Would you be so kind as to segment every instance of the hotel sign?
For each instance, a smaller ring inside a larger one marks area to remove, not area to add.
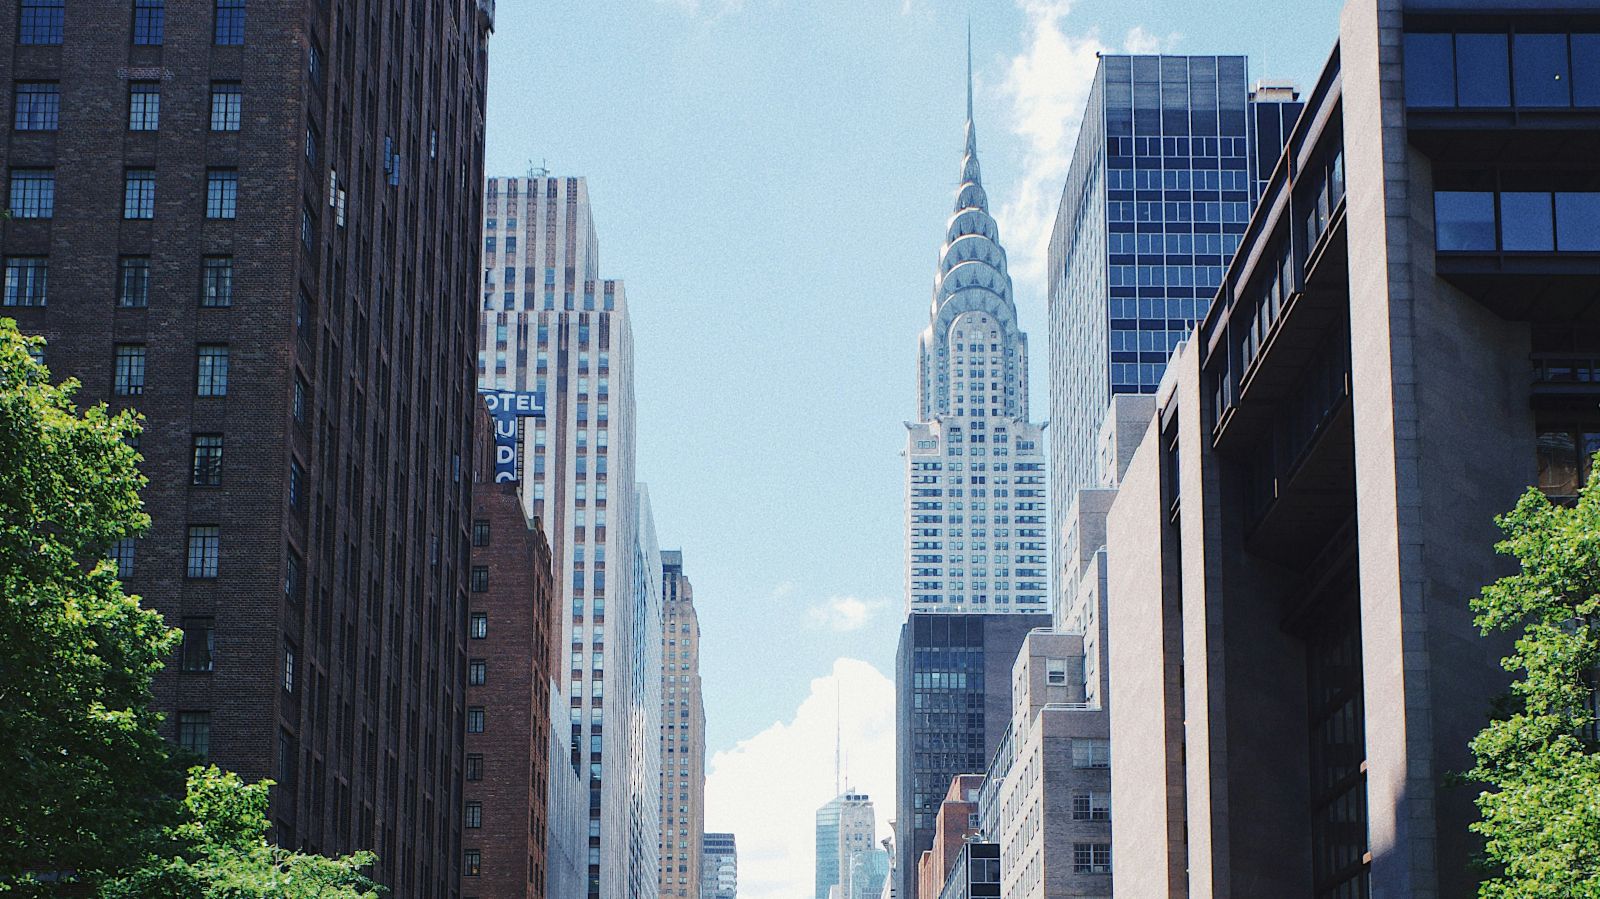
[[[495,483],[513,482],[517,480],[518,449],[522,418],[543,418],[545,414],[545,399],[543,393],[479,390],[493,422],[495,450]]]

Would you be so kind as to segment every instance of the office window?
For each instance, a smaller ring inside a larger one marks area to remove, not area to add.
[[[245,0],[216,0],[215,7],[214,43],[218,45],[233,46],[242,45],[244,41],[245,11]]]
[[[1107,843],[1074,843],[1073,858],[1074,874],[1111,874],[1111,846]]]
[[[181,629],[183,633],[181,656],[181,667],[184,672],[209,672],[214,670],[214,619],[209,617],[186,617],[181,620]]]
[[[229,368],[229,348],[225,345],[200,345],[198,349],[198,359],[197,396],[206,397],[221,397],[227,394]]]
[[[9,208],[12,217],[20,219],[53,217],[53,208],[55,192],[55,182],[54,171],[50,169],[11,169]]]
[[[178,743],[182,749],[202,758],[209,754],[209,743],[210,725],[209,712],[199,711],[179,711],[178,716]]]
[[[1508,192],[1500,194],[1502,248],[1507,251],[1553,251],[1555,247],[1552,194],[1545,192]]]
[[[242,85],[238,82],[213,82],[211,90],[210,130],[220,132],[239,131],[241,126],[242,94]]]
[[[18,43],[25,45],[54,45],[63,43],[64,0],[21,0],[20,9]]]
[[[46,306],[47,292],[48,260],[44,257],[6,257],[5,264],[3,303],[4,306]]]
[[[134,568],[135,550],[135,538],[127,537],[114,541],[107,558],[116,566],[117,578],[124,579],[132,576]]]
[[[57,82],[18,82],[15,86],[13,128],[19,131],[56,131],[59,123],[60,99],[59,88]]]
[[[195,435],[193,443],[192,466],[192,484],[196,486],[220,486],[222,469],[224,444],[222,435]]]
[[[1566,107],[1571,105],[1571,74],[1569,70],[1568,39],[1566,34],[1519,33],[1513,36],[1512,51],[1512,63],[1517,107]]]
[[[481,876],[482,870],[480,850],[474,849],[468,849],[464,851],[463,860],[463,876]]]
[[[1592,108],[1600,105],[1600,34],[1590,33],[1575,33],[1570,36],[1572,63],[1575,80],[1572,90],[1574,105]]]
[[[206,217],[212,219],[235,219],[237,214],[238,182],[238,174],[236,170],[228,169],[212,169],[207,172],[207,198]]]
[[[159,45],[163,43],[164,20],[164,0],[134,0],[134,14],[132,36],[134,45]]]
[[[469,685],[474,686],[480,686],[486,684],[486,660],[482,659],[473,659],[469,661]]]
[[[1496,245],[1495,197],[1492,192],[1435,191],[1436,215],[1436,245],[1440,251],[1495,251]]]
[[[467,733],[483,733],[485,725],[485,713],[483,707],[470,707],[467,712]]]
[[[146,346],[126,344],[114,348],[114,376],[113,393],[118,396],[138,396],[143,394],[145,384],[146,362]]]
[[[482,803],[479,801],[467,801],[465,805],[464,816],[464,827],[470,829],[477,829],[482,827]]]
[[[142,308],[148,306],[151,264],[149,257],[122,257],[119,263],[119,282],[118,305],[125,308]]]
[[[487,635],[487,613],[471,613],[469,623],[469,635],[471,639],[485,639]]]
[[[1561,192],[1555,194],[1557,246],[1560,251],[1600,252],[1600,229],[1595,226],[1600,220],[1600,193],[1590,192]]]
[[[483,780],[483,755],[467,755],[465,759],[465,780],[471,782]]]
[[[489,572],[487,566],[475,566],[471,569],[470,578],[470,588],[472,592],[479,593],[487,592],[489,581]]]
[[[1505,107],[1511,104],[1507,34],[1478,34],[1464,33],[1455,37],[1455,67],[1459,105],[1466,107]]]
[[[128,129],[132,131],[155,131],[159,128],[160,108],[160,83],[152,81],[134,81],[129,84],[129,108]]]
[[[156,187],[154,169],[129,169],[125,171],[124,219],[152,219],[154,214],[155,191]]]
[[[1101,769],[1110,767],[1109,748],[1109,741],[1093,739],[1076,739],[1071,742],[1073,767],[1078,768],[1094,768]]]
[[[232,256],[206,256],[203,261],[203,287],[200,306],[205,307],[226,307],[232,305],[234,289],[234,261]]]
[[[220,528],[215,526],[193,526],[188,529],[188,541],[186,575],[191,578],[214,578],[218,576],[220,552]]]
[[[478,547],[484,547],[489,545],[491,533],[490,522],[486,520],[474,520],[473,525],[473,546]]]

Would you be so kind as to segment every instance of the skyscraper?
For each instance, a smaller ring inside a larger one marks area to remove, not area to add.
[[[626,671],[630,699],[626,723],[629,731],[628,782],[628,850],[629,864],[627,894],[631,899],[653,898],[659,885],[662,796],[662,748],[659,741],[662,727],[663,665],[663,570],[651,504],[646,486],[640,483],[634,492],[637,518],[635,551],[633,557],[632,634]]]
[[[664,899],[696,899],[701,889],[702,845],[704,821],[705,714],[699,670],[700,631],[691,584],[683,572],[682,551],[664,551],[660,554],[663,573],[662,594],[664,611],[661,731],[661,789],[660,896]]]
[[[703,837],[703,854],[700,899],[737,899],[737,852],[735,835],[730,833],[705,833]]]
[[[169,738],[249,780],[275,779],[269,815],[278,844],[318,852],[377,851],[375,877],[398,895],[459,896],[470,486],[475,396],[470,372],[478,249],[471,235],[480,213],[486,52],[492,3],[412,4],[418,27],[369,27],[313,0],[271,4],[196,3],[163,17],[158,3],[134,17],[126,4],[5,3],[0,10],[0,87],[20,101],[0,123],[14,211],[0,230],[4,314],[48,341],[45,360],[56,376],[80,379],[79,402],[137,409],[147,420],[140,442],[151,531],[110,548],[126,586],[186,633],[186,644],[153,685]]]
[[[815,893],[817,899],[830,899],[830,893],[848,899],[854,895],[850,885],[853,862],[857,854],[872,851],[882,851],[875,846],[876,821],[874,807],[868,795],[847,790],[824,805],[816,813],[816,848]]]
[[[968,612],[1035,613],[1048,611],[1045,465],[1042,427],[1028,420],[1027,337],[1019,329],[1006,258],[981,180],[975,137],[969,48],[965,147],[961,180],[940,257],[928,324],[919,338],[919,420],[907,423],[905,579],[907,612],[961,613]]]
[[[657,733],[650,731],[646,747],[636,742],[645,730],[640,714],[653,721],[659,710],[640,710],[634,687],[645,674],[635,669],[636,653],[657,651],[635,645],[641,633],[638,610],[652,580],[659,586],[659,565],[651,558],[653,573],[634,570],[642,558],[634,474],[634,407],[631,327],[622,283],[600,279],[597,240],[585,182],[579,177],[490,178],[484,206],[482,304],[478,376],[482,388],[543,393],[547,415],[522,439],[521,467],[527,516],[542,521],[551,545],[557,588],[562,594],[561,644],[570,661],[559,669],[570,706],[570,761],[586,782],[589,797],[588,894],[593,899],[636,899],[629,883],[640,877],[638,763],[657,751]],[[654,854],[658,836],[651,831],[648,855]],[[656,879],[652,862],[648,878],[652,894]],[[653,799],[647,816],[659,814]]]

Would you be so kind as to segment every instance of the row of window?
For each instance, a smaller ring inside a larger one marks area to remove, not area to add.
[[[54,168],[13,168],[10,173],[9,209],[12,217],[20,219],[52,219],[56,194],[56,178]],[[130,220],[147,220],[155,218],[156,174],[155,169],[129,168],[124,171],[123,218]],[[229,168],[211,168],[206,171],[206,198],[205,215],[207,219],[236,219],[238,207],[238,170]]]
[[[66,0],[19,0],[19,24],[17,42],[23,45],[60,45],[64,40]],[[163,44],[166,19],[166,0],[132,0],[131,40],[134,45],[157,46]],[[213,25],[212,34],[213,44],[221,46],[238,46],[244,43],[245,14],[246,10],[245,0],[213,0],[212,9]],[[179,13],[193,14],[198,11],[192,0],[178,4]]]
[[[1570,252],[1600,252],[1600,192],[1504,191],[1435,191],[1436,248],[1443,251]]]
[[[21,81],[14,86],[13,127],[15,131],[57,131],[60,125],[61,101],[59,83],[54,81]],[[130,81],[129,85],[127,127],[131,131],[157,131],[160,126],[161,102],[160,81]],[[210,130],[214,132],[238,132],[242,123],[242,83],[235,81],[215,81],[211,84],[210,107]]]
[[[1600,107],[1600,34],[1524,33],[1407,33],[1404,44],[1404,74],[1407,105],[1420,108],[1531,108]]]
[[[0,304],[7,306],[46,306],[48,299],[49,258],[41,256],[15,256],[4,259],[4,284]],[[152,261],[150,256],[123,256],[118,261],[116,290],[117,306],[124,308],[145,308],[150,304]],[[203,256],[199,305],[203,308],[224,308],[232,305],[234,293],[234,257],[225,255]]]

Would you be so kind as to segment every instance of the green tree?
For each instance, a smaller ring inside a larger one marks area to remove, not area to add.
[[[180,781],[156,728],[160,717],[149,708],[151,680],[172,648],[177,633],[125,593],[105,555],[116,541],[138,535],[149,525],[138,495],[144,483],[131,442],[140,429],[133,413],[109,414],[103,405],[80,411],[71,402],[77,383],[50,384],[48,371],[30,356],[43,341],[22,336],[13,321],[0,318],[0,893],[31,895],[56,889],[61,881],[124,865],[144,851],[142,842],[172,809]]]
[[[337,859],[295,853],[269,845],[266,839],[269,780],[247,786],[233,773],[224,773],[214,767],[190,769],[182,822],[166,831],[164,845],[130,873],[109,881],[101,888],[100,899],[377,899],[377,887],[360,872],[375,860],[368,851]]]
[[[1471,744],[1477,765],[1469,776],[1491,786],[1476,800],[1483,818],[1472,828],[1486,840],[1486,856],[1497,872],[1479,890],[1485,899],[1600,899],[1600,747],[1595,743],[1594,678],[1600,659],[1600,478],[1592,477],[1572,506],[1553,505],[1542,493],[1530,489],[1512,512],[1497,519],[1506,537],[1496,548],[1520,561],[1520,571],[1485,588],[1473,604],[1483,631],[1518,631],[1514,652],[1503,661],[1506,669],[1518,675],[1512,684],[1512,711],[1489,725]]]

